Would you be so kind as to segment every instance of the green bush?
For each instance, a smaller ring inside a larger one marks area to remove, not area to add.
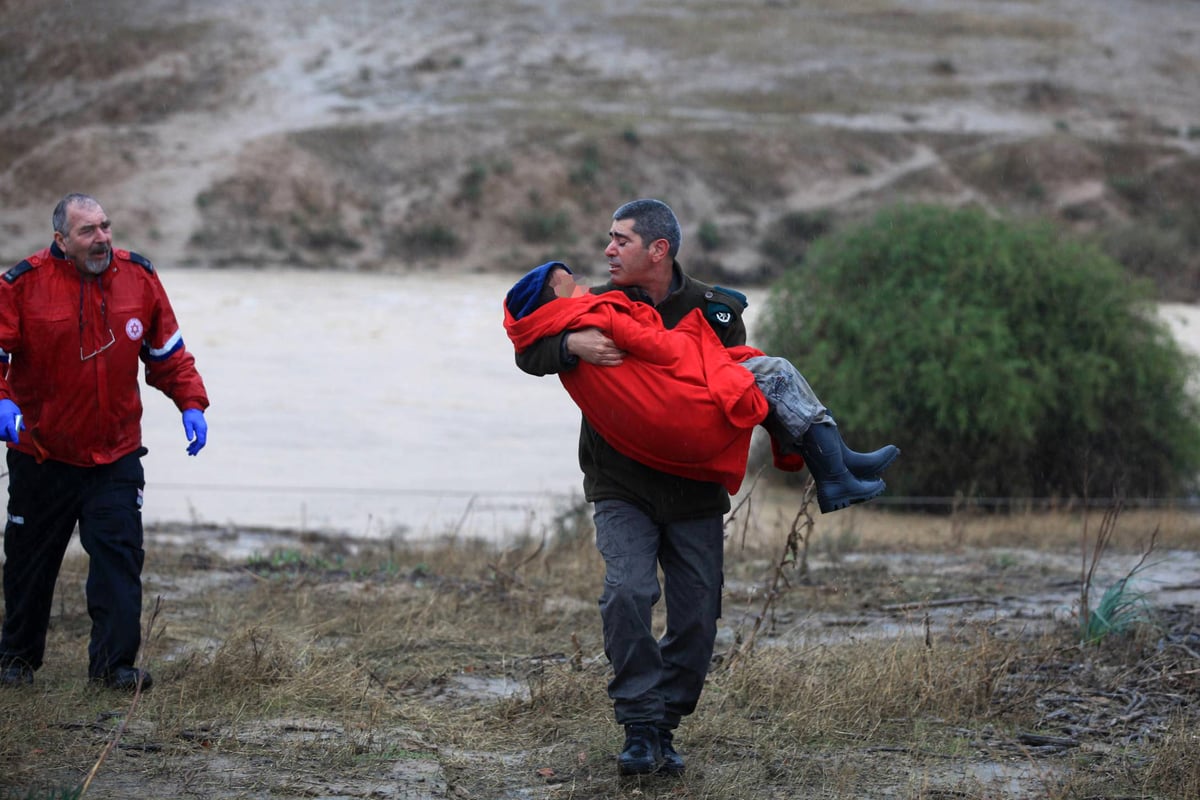
[[[886,210],[867,223],[817,241],[803,264],[782,277],[767,300],[759,330],[760,347],[793,359],[838,420],[850,445],[862,450],[894,441],[904,452],[887,476],[891,494],[910,496],[1053,496],[1170,495],[1190,489],[1200,463],[1200,410],[1187,385],[1195,366],[1154,315],[1147,284],[1134,280],[1095,247],[1069,239],[1047,225],[998,221],[979,211],[915,206]]]

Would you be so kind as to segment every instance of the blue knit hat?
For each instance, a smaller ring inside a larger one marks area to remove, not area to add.
[[[541,265],[533,269],[520,279],[510,290],[506,296],[505,305],[514,318],[519,320],[531,313],[539,306],[539,299],[548,278],[555,268],[561,268],[572,274],[571,270],[562,262],[552,261]]]

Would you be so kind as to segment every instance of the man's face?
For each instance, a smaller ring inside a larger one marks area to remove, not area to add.
[[[604,252],[609,264],[609,272],[612,282],[618,286],[638,286],[654,269],[649,250],[643,242],[641,236],[633,232],[633,220],[614,220],[609,232],[610,240]]]
[[[107,268],[111,260],[111,223],[99,205],[76,203],[67,207],[67,234],[56,233],[55,238],[65,255],[82,272],[94,275],[100,274]]]

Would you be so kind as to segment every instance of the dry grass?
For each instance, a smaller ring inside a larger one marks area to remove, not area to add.
[[[296,540],[296,548],[229,565],[199,551],[150,546],[146,592],[165,601],[144,653],[156,679],[87,793],[87,797],[598,797],[849,798],[884,795],[910,798],[1098,797],[1097,773],[1123,792],[1165,798],[1194,797],[1200,776],[1195,765],[1195,702],[1200,692],[1195,624],[1173,640],[1162,627],[1082,650],[1070,624],[953,613],[937,617],[933,605],[886,613],[892,601],[989,593],[995,566],[955,572],[946,552],[1012,547],[1015,533],[1047,554],[1077,549],[1080,520],[1071,512],[960,520],[857,510],[816,518],[808,579],[790,573],[752,650],[729,658],[764,607],[762,594],[779,558],[782,541],[772,520],[796,516],[766,494],[759,503],[742,505],[730,522],[728,586],[719,656],[700,707],[678,736],[690,768],[683,780],[620,781],[612,763],[621,742],[604,689],[608,674],[595,604],[603,570],[585,521],[549,542],[401,544]],[[90,689],[82,678],[88,624],[80,596],[84,562],[73,556],[64,571],[46,665],[32,690],[0,692],[0,797],[79,785],[127,713],[128,697]],[[1200,549],[1192,519],[1129,513],[1122,527],[1134,552],[1137,530],[1154,522],[1171,547]],[[1007,569],[1003,592],[1029,596],[1072,576]],[[947,557],[945,574],[915,579],[896,560],[926,552]],[[1024,796],[1003,794],[1017,764]],[[1048,745],[1037,736],[1074,740],[1071,745]],[[1131,712],[1123,698],[1142,698]]]

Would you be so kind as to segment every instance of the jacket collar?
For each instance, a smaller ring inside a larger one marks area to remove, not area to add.
[[[689,280],[678,261],[673,259],[672,268],[672,276],[669,286],[667,295],[658,306],[665,304],[673,297],[679,294],[686,286]],[[619,287],[610,281],[599,291],[611,291],[615,290],[623,292],[626,296],[633,300],[655,306],[650,297],[641,287]]]
[[[687,278],[680,265],[677,260],[673,260],[672,269],[672,278],[669,287],[667,296],[664,300],[682,291],[687,282]]]
[[[85,279],[73,262],[68,259],[65,253],[54,240],[47,249],[48,255],[64,269],[68,268],[71,273],[83,280]],[[110,283],[116,271],[117,251],[114,247],[108,268],[95,277],[103,289],[105,284]]]

